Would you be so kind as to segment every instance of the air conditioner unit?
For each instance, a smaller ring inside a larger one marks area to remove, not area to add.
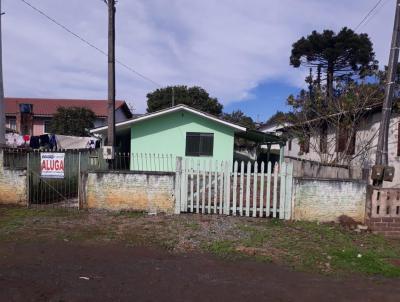
[[[114,147],[112,146],[104,146],[103,149],[103,158],[107,160],[111,160],[114,159],[115,152],[114,151]]]

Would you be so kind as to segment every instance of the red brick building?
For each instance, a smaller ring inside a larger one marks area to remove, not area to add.
[[[49,99],[27,98],[5,98],[6,127],[22,134],[34,135],[36,136],[48,133],[47,127],[59,107],[83,107],[92,110],[96,116],[94,126],[97,127],[105,125],[107,121],[107,100],[89,100],[67,99]],[[132,118],[132,114],[128,106],[125,101],[116,101],[116,107],[115,111],[117,123]]]

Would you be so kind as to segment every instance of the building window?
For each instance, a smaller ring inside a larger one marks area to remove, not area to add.
[[[289,139],[288,142],[288,151],[291,151],[292,149],[292,139]]]
[[[199,133],[189,132],[187,133],[186,134],[186,153],[185,151],[186,156],[213,156],[214,134],[212,133]]]
[[[347,155],[354,155],[355,153],[356,135],[355,130],[351,138],[350,137],[350,130],[345,128],[340,128],[338,131],[337,140],[336,151],[339,152],[346,152]],[[346,151],[347,144],[349,144],[347,149]]]
[[[326,154],[328,150],[327,151],[328,143],[328,128],[326,124],[324,124],[321,126],[320,139],[320,152]]]
[[[305,154],[309,153],[310,147],[310,134],[305,134],[304,137],[303,137],[299,139],[300,143],[300,153]]]
[[[49,133],[51,132],[50,128],[51,120],[44,120],[44,133],[48,134]]]
[[[12,130],[16,130],[17,126],[16,128],[16,118],[11,118],[7,117],[6,120],[6,127]]]

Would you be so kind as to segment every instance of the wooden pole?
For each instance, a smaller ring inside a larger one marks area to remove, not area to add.
[[[0,1],[0,148],[5,146],[6,145],[5,138],[5,126],[6,122],[4,100],[4,91],[3,74],[2,53],[2,28],[1,26],[3,13],[2,12],[2,5],[1,0]]]
[[[392,102],[393,98],[395,81],[398,62],[399,58],[400,36],[400,0],[396,0],[396,9],[394,25],[389,59],[388,70],[386,82],[385,95],[382,111],[382,118],[380,124],[378,141],[375,165],[388,165],[388,139],[390,119],[392,107]]]
[[[115,98],[116,94],[115,83],[115,15],[116,11],[115,4],[115,0],[107,0],[108,8],[108,15],[109,19],[108,30],[108,142],[107,146],[115,146]]]

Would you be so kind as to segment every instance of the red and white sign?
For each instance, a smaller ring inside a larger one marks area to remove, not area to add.
[[[64,178],[65,157],[65,153],[41,153],[41,177],[46,178]]]

